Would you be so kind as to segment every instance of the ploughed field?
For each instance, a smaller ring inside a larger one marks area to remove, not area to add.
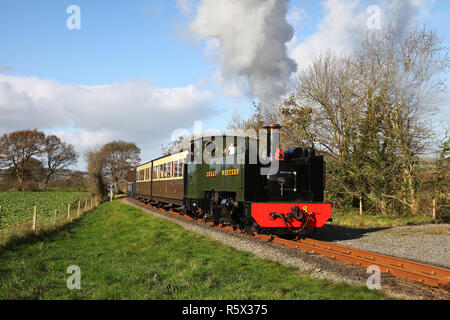
[[[292,267],[283,266],[275,262],[256,257],[250,253],[240,251],[215,241],[208,237],[185,230],[177,224],[146,214],[142,210],[119,202],[103,204],[69,225],[67,229],[29,239],[26,243],[18,244],[0,252],[0,299],[192,299],[382,299],[387,298],[383,293],[369,290],[365,287],[312,278]],[[67,285],[68,278],[67,267],[77,265],[81,273],[80,289],[68,290]]]
[[[80,199],[83,206],[84,200],[88,198],[88,192],[60,192],[56,191],[36,192],[4,191],[0,193],[0,205],[2,209],[0,216],[0,233],[4,230],[10,227],[20,225],[31,221],[33,217],[33,208],[37,205],[37,223],[47,222],[54,218],[55,207],[59,209],[59,215],[63,215],[67,213],[68,202],[72,210],[77,208],[78,202]]]

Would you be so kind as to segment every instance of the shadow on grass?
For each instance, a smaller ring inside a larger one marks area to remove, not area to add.
[[[356,239],[361,238],[367,234],[370,233],[388,229],[390,229],[393,227],[380,227],[366,228],[350,227],[335,225],[327,224],[315,233],[308,234],[306,237],[318,240],[329,241],[339,241]]]
[[[9,250],[12,250],[16,247],[25,244],[30,244],[40,242],[47,238],[63,231],[68,232],[71,228],[79,223],[83,218],[87,214],[93,210],[84,213],[79,217],[75,218],[69,222],[64,222],[66,223],[55,225],[47,225],[40,230],[39,229],[36,233],[27,228],[16,234],[11,234],[4,242],[0,244],[0,255]]]

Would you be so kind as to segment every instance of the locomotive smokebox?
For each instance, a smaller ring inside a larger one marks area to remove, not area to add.
[[[278,124],[269,124],[263,127],[263,128],[267,130],[267,155],[269,159],[274,160],[276,151],[280,146],[280,130],[282,126]]]

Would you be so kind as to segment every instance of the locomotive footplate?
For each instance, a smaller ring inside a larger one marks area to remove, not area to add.
[[[320,228],[331,218],[331,204],[327,203],[271,203],[266,202],[264,203],[251,203],[251,216],[261,228],[278,228],[282,227],[295,228]]]

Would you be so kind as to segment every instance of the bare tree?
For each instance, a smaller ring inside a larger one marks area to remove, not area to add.
[[[139,156],[140,154],[140,150],[135,143],[118,140],[106,144],[101,148],[100,153],[103,160],[103,170],[106,176],[110,178],[113,182],[115,186],[115,190],[118,190],[119,184],[119,180],[124,178],[129,170],[138,164],[140,160]]]
[[[264,125],[272,121],[274,116],[275,115],[268,114],[261,103],[253,102],[253,114],[247,119],[242,118],[237,112],[234,113],[231,120],[227,126],[228,129],[241,130],[253,130],[257,132],[264,127]]]
[[[189,150],[190,146],[190,141],[194,139],[193,135],[189,136],[182,136],[178,137],[175,141],[170,141],[169,143],[165,145],[161,145],[161,156],[165,156],[183,151],[184,150]]]
[[[51,135],[46,137],[44,142],[43,151],[45,157],[46,165],[47,163],[44,185],[44,190],[46,190],[50,179],[57,171],[65,168],[76,163],[78,155],[75,151],[74,146],[63,142],[55,135]]]
[[[382,139],[391,144],[396,157],[395,163],[401,171],[398,184],[402,193],[390,194],[382,194],[382,196],[396,200],[409,207],[412,214],[417,214],[419,210],[418,194],[419,188],[416,178],[421,156],[432,142],[434,137],[433,132],[432,119],[439,105],[445,104],[445,87],[439,75],[447,70],[450,65],[448,49],[441,45],[443,40],[437,36],[435,32],[424,29],[416,29],[405,35],[399,35],[394,28],[387,28],[383,32],[374,34],[364,41],[362,49],[359,55],[365,63],[374,66],[373,71],[380,81],[376,89],[381,103],[387,107],[383,110],[385,118]]]
[[[13,167],[17,177],[19,185],[19,190],[23,190],[23,184],[27,168],[30,162],[33,157],[39,157],[42,153],[42,149],[45,138],[45,133],[35,130],[27,130],[17,131],[3,135],[0,139],[0,162],[2,167]]]
[[[328,191],[335,192],[335,196],[365,197],[374,202],[383,213],[387,213],[388,201],[393,211],[394,200],[408,208],[412,214],[418,214],[419,206],[417,194],[420,187],[416,180],[421,157],[433,138],[433,128],[430,120],[437,106],[445,104],[445,89],[439,75],[450,67],[448,49],[441,46],[442,41],[434,32],[423,29],[416,29],[407,34],[399,34],[395,28],[389,27],[379,32],[374,32],[367,36],[359,50],[348,56],[338,57],[328,53],[315,59],[309,68],[300,73],[297,92],[286,101],[284,108],[280,108],[280,116],[287,130],[292,130],[315,142],[318,147],[328,155]]]

